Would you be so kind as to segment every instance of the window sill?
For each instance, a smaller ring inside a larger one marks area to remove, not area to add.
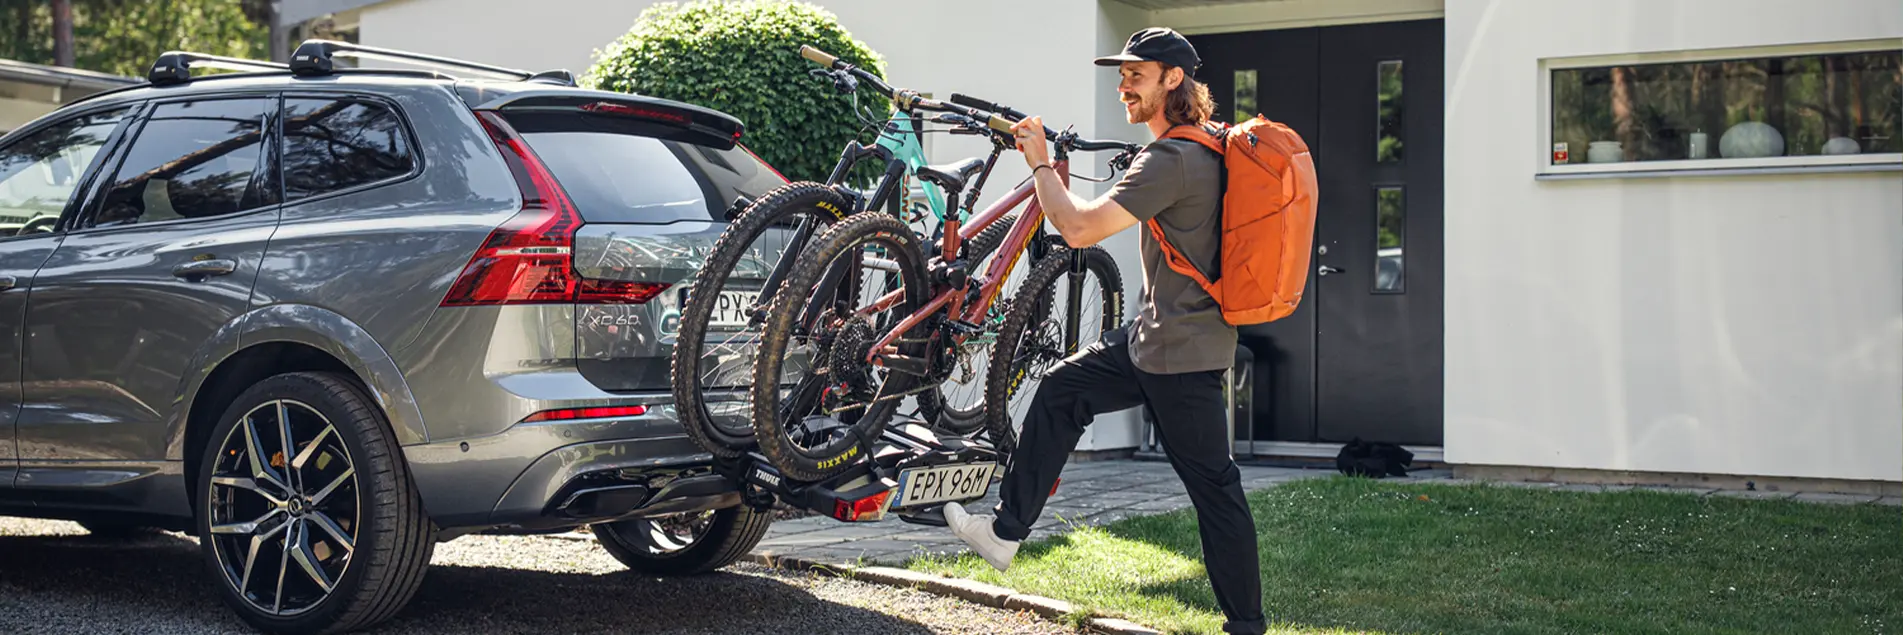
[[[1884,153],[1880,154],[1752,158],[1748,159],[1713,159],[1554,165],[1540,165],[1535,175],[1536,180],[1555,180],[1753,175],[1894,171],[1903,170],[1903,153]]]

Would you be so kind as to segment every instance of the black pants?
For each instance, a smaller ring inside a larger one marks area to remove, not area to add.
[[[1239,470],[1233,460],[1227,430],[1221,371],[1158,375],[1140,371],[1131,360],[1126,330],[1120,329],[1062,362],[1040,383],[1002,483],[994,531],[1002,538],[1021,541],[1029,535],[1080,436],[1096,415],[1144,405],[1151,410],[1161,442],[1197,513],[1205,564],[1217,602],[1227,619],[1226,633],[1263,633],[1267,627],[1261,608],[1261,587],[1255,527],[1244,497]]]

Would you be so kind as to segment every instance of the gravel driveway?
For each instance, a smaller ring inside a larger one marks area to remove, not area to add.
[[[438,546],[429,575],[411,606],[374,633],[894,633],[1068,633],[1072,630],[1038,618],[916,592],[846,580],[780,572],[751,565],[737,565],[725,571],[687,579],[652,578],[629,573],[593,542],[549,537],[471,536]],[[94,539],[73,523],[0,517],[0,633],[250,633],[215,596],[195,540],[167,533],[122,543]]]

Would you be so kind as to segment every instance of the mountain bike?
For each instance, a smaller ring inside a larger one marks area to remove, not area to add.
[[[705,450],[720,458],[735,459],[754,444],[746,391],[765,313],[761,300],[770,300],[791,268],[794,259],[817,232],[845,218],[874,208],[913,226],[918,234],[936,239],[956,212],[958,191],[983,164],[974,158],[943,166],[928,166],[922,143],[928,123],[947,124],[951,134],[985,134],[985,123],[956,112],[925,113],[892,98],[894,90],[877,76],[810,47],[803,47],[802,55],[827,67],[812,70],[812,75],[831,82],[836,91],[854,96],[853,109],[868,121],[856,98],[863,83],[892,103],[875,143],[868,146],[855,140],[848,143],[825,183],[792,182],[750,201],[736,201],[730,222],[682,295],[670,365],[674,409],[688,436]],[[964,435],[983,427],[983,405],[955,403],[933,392],[918,395],[919,410],[930,420],[945,416],[948,431]],[[853,168],[864,161],[878,161],[885,167],[870,196],[848,184]],[[964,248],[969,257],[979,261],[1005,239],[1002,229],[972,239]],[[908,205],[905,200],[913,178],[921,182],[925,200]],[[1002,323],[1001,313],[989,321],[994,327]]]
[[[1018,304],[1028,289],[1034,298],[1049,295],[1027,286],[1011,299],[1000,296],[1001,287],[1025,252],[1032,252],[1036,269],[1061,266],[1081,274],[1074,289],[1066,293],[1066,340],[1081,341],[1084,304],[1097,307],[1095,326],[1107,331],[1121,321],[1121,280],[1112,258],[1100,248],[1070,249],[1045,233],[1042,209],[1034,199],[1035,186],[1029,179],[966,223],[951,215],[928,258],[928,243],[891,216],[870,214],[848,217],[823,230],[800,255],[770,303],[753,372],[752,423],[758,448],[777,470],[795,479],[817,481],[851,468],[856,458],[869,455],[902,398],[939,389],[956,369],[961,343],[986,331],[981,321],[1001,303]],[[958,94],[947,103],[900,90],[893,98],[912,110],[954,113],[984,125],[993,147],[966,201],[970,208],[1003,150],[1016,148],[1010,128],[1024,113]],[[1045,128],[1044,135],[1053,142],[1055,170],[1067,184],[1071,151],[1117,151],[1110,164],[1115,171],[1127,169],[1139,147],[1121,141],[1093,141]],[[974,239],[1003,227],[1006,236],[987,266],[978,274],[969,248]],[[1029,309],[1012,306],[1005,313],[1055,311],[1054,302],[1032,301]],[[1028,209],[1003,224],[1008,212],[1029,200]],[[1082,293],[1090,277],[1097,280],[1096,294]]]

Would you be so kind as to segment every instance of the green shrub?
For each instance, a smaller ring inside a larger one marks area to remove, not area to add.
[[[660,2],[643,11],[630,31],[595,56],[597,61],[580,81],[584,86],[675,100],[723,111],[739,118],[747,127],[743,142],[790,179],[824,181],[849,139],[872,142],[872,134],[853,112],[851,97],[834,92],[830,82],[810,76],[807,71],[820,67],[799,55],[800,45],[811,45],[883,77],[884,61],[875,52],[849,35],[831,12],[805,2],[694,0],[686,3]],[[861,89],[859,101],[881,117],[889,111],[869,90]]]

